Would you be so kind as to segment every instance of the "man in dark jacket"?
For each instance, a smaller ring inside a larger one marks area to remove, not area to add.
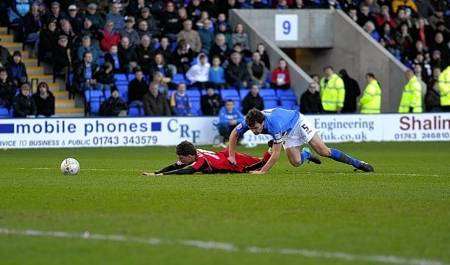
[[[32,97],[31,96],[31,89],[29,84],[28,83],[24,83],[21,87],[20,92],[14,99],[13,106],[14,111],[12,116],[17,117],[24,118],[30,115],[36,115],[36,106],[34,101]]]
[[[135,71],[135,79],[134,79],[129,83],[128,90],[128,103],[130,103],[134,101],[142,101],[144,97],[144,96],[148,91],[148,83],[145,81],[143,72],[140,68]]]
[[[146,94],[143,99],[145,115],[150,116],[169,116],[171,115],[170,110],[170,108],[167,100],[163,94],[159,93],[158,86],[156,83],[151,83],[149,87],[149,91]]]
[[[35,103],[36,107],[36,114],[37,116],[41,115],[42,116],[49,117],[55,114],[55,98],[51,91],[50,91],[48,86],[47,83],[41,82],[38,86],[38,91],[33,95],[33,99]]]
[[[234,52],[231,56],[231,61],[228,66],[226,70],[226,78],[228,83],[232,86],[237,87],[235,88],[247,87],[248,81],[250,80],[250,76],[248,72],[248,70],[244,62],[242,62],[242,57],[240,53]]]
[[[123,37],[121,40],[120,46],[118,48],[118,54],[120,62],[121,68],[121,72],[128,73],[132,71],[137,65],[138,58],[137,57],[134,47],[132,47],[130,41],[128,37]]]
[[[113,90],[111,96],[101,104],[100,113],[103,116],[119,116],[119,114],[127,109],[127,105],[124,100],[119,97],[119,93],[118,90]]]
[[[206,94],[201,97],[201,108],[203,115],[208,116],[217,116],[223,104],[221,96],[217,93],[215,92],[213,88],[208,88]]]
[[[92,89],[97,88],[97,80],[95,79],[100,68],[97,64],[93,62],[93,56],[91,52],[85,52],[82,64],[77,67],[75,73],[74,79],[77,86],[77,92],[83,92],[88,89]]]
[[[9,50],[1,45],[0,46],[0,67],[6,67],[10,59],[10,55]],[[1,37],[0,40],[1,42]]]
[[[316,114],[323,113],[323,109],[320,96],[319,89],[319,85],[315,82],[311,82],[313,83],[310,83],[308,88],[302,95],[300,101],[300,108],[301,108],[300,112],[304,114]]]
[[[345,92],[344,106],[343,107],[341,112],[344,113],[352,113],[356,112],[357,106],[357,98],[361,93],[360,88],[358,82],[354,79],[350,77],[345,69],[341,69],[339,73],[344,82]]]
[[[252,86],[249,93],[245,96],[242,102],[243,110],[243,114],[246,115],[251,109],[255,108],[259,110],[263,110],[264,108],[264,102],[262,97],[260,96],[259,91],[259,87],[256,85],[252,85]]]
[[[16,86],[20,86],[23,83],[27,82],[28,78],[25,64],[22,61],[22,56],[20,52],[21,51],[15,51],[13,54],[13,60],[9,63],[7,67],[9,76]]]
[[[3,106],[7,108],[10,108],[15,94],[15,87],[12,81],[9,79],[7,71],[5,68],[0,68],[0,106]]]

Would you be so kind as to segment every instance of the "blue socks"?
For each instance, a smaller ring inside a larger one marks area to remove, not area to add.
[[[361,164],[361,161],[346,154],[336,149],[329,149],[331,150],[331,154],[330,158],[331,158],[336,161],[348,164],[354,166],[355,168],[359,168]]]
[[[308,161],[311,156],[311,153],[307,150],[303,149],[301,152],[301,164],[302,164]]]

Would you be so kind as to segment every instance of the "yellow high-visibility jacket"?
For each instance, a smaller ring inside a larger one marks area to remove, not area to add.
[[[410,79],[408,83],[405,85],[400,103],[399,109],[399,113],[409,113],[411,108],[414,113],[421,113],[422,111],[422,89],[421,85],[416,76],[414,76],[414,77]]]
[[[363,95],[360,99],[360,112],[365,114],[369,114],[380,113],[381,111],[381,95],[382,93],[381,88],[377,80],[373,80],[368,83],[368,84],[365,89]]]
[[[439,86],[440,102],[441,106],[450,106],[450,66],[449,66],[439,75],[438,86]]]
[[[325,78],[322,78],[320,82],[321,88],[320,92],[323,109],[326,111],[336,111],[343,107],[344,103],[345,93],[345,89],[343,80],[337,74],[333,74],[329,79],[328,82],[325,82]]]

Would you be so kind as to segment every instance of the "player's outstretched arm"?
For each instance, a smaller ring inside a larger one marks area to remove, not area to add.
[[[198,171],[196,170],[191,166],[190,165],[182,168],[170,171],[167,171],[160,174],[165,175],[180,175],[189,174],[193,174]]]
[[[234,128],[231,133],[229,139],[229,154],[228,159],[232,164],[236,164],[235,156],[237,143],[238,139],[238,133],[236,128]]]
[[[175,162],[177,163],[174,163],[157,171],[155,171],[155,175],[156,174],[172,171],[179,169],[184,168],[186,165],[179,162]]]
[[[276,164],[280,157],[282,146],[282,144],[280,143],[274,143],[272,147],[272,153],[269,159],[266,163],[260,170],[250,172],[253,174],[263,174],[267,172]]]

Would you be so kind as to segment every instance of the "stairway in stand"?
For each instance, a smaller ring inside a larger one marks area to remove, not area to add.
[[[22,51],[22,43],[13,42],[13,35],[7,33],[7,28],[3,27],[0,27],[0,45],[1,45],[8,49],[11,54],[17,50],[21,51],[23,63],[26,65],[29,82],[36,80],[39,82],[46,81],[55,97],[55,117],[84,117],[84,108],[76,108],[74,100],[68,98],[68,93],[65,89],[65,82],[61,79],[56,79],[56,83],[53,83],[53,78],[51,74],[46,74],[43,66],[37,66],[37,59],[31,58],[28,51]]]

